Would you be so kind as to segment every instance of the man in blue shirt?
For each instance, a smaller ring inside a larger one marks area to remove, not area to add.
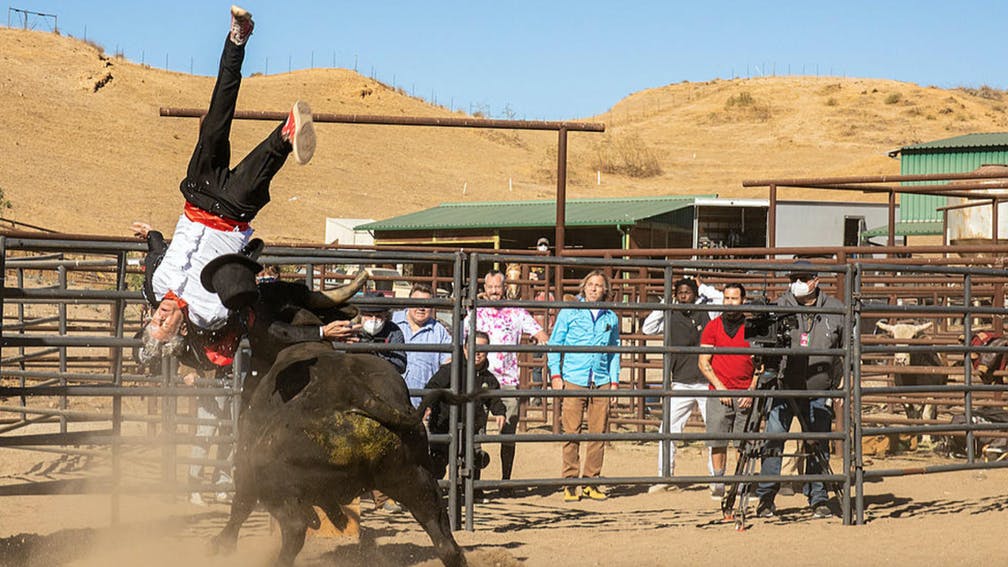
[[[402,331],[406,344],[450,344],[452,339],[448,330],[432,316],[433,310],[428,306],[410,307],[393,315],[392,321],[397,324]],[[436,371],[443,365],[451,361],[450,352],[430,352],[407,351],[407,359],[406,370],[403,376],[408,388],[413,389],[423,389]],[[409,297],[419,299],[430,299],[433,295],[430,287],[423,284],[415,284],[411,290]],[[414,406],[419,406],[421,397],[410,397]]]

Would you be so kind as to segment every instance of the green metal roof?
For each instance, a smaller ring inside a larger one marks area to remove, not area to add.
[[[909,236],[938,235],[942,234],[943,226],[943,221],[934,221],[919,220],[915,221],[907,221],[897,222],[895,228],[895,236]],[[861,233],[862,238],[884,236],[888,236],[888,226],[883,226],[867,230]]]
[[[974,133],[907,146],[900,149],[901,153],[921,151],[952,149],[984,149],[994,147],[1008,147],[1008,133]]]
[[[441,229],[516,228],[553,227],[556,223],[556,204],[554,200],[544,201],[476,202],[470,203],[445,203],[436,207],[392,218],[356,226],[354,230],[399,230],[403,231]],[[569,199],[566,203],[566,226],[593,226],[632,225],[642,220],[692,206],[697,198],[712,198],[716,195],[693,195],[688,197],[680,196],[592,199]]]

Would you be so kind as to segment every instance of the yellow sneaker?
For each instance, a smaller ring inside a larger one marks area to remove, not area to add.
[[[607,495],[600,487],[590,486],[585,486],[582,491],[581,497],[596,500],[607,500]]]
[[[578,487],[569,486],[564,488],[564,502],[577,502],[580,500],[581,496],[577,488]]]

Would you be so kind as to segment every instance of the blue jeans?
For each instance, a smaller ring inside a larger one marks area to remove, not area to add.
[[[794,398],[798,409],[809,424],[809,432],[830,432],[833,415],[829,398]],[[788,431],[795,416],[793,408],[788,398],[774,398],[767,418],[766,433],[784,433]],[[781,454],[784,444],[784,440],[771,440],[766,443],[762,460],[761,475],[780,475],[782,459]],[[802,490],[811,505],[828,501],[828,494],[824,482],[806,482]],[[756,494],[761,500],[773,501],[779,489],[779,483],[771,482],[758,483]],[[819,441],[807,441],[811,451],[821,451],[824,457],[828,459],[829,453],[829,440]],[[823,472],[817,460],[812,458],[805,458],[805,474],[819,474]]]

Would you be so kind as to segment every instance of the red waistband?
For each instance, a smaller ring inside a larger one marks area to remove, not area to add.
[[[163,299],[172,300],[177,304],[179,308],[185,310],[188,305],[186,301],[180,297],[177,296],[173,291],[169,290],[165,295]]]
[[[184,208],[184,214],[189,220],[203,225],[216,230],[231,232],[243,232],[249,230],[250,226],[247,222],[236,221],[224,218],[197,207],[186,201]]]

